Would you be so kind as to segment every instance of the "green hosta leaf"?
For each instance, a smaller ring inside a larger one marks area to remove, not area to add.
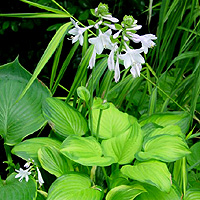
[[[61,153],[62,153],[69,158],[74,161],[83,165],[90,166],[95,166],[93,165],[102,166],[106,166],[111,165],[114,161],[115,160],[111,157],[103,157],[102,149],[101,146],[93,136],[88,137],[70,136],[66,139],[65,139],[61,146]]]
[[[200,153],[200,142],[198,142],[194,144],[194,145],[190,148],[191,152],[192,153],[187,156],[187,160],[191,167],[192,168],[194,168],[200,170],[200,156],[199,151]]]
[[[106,197],[106,200],[132,200],[139,195],[144,192],[146,192],[146,190],[140,185],[122,185],[118,186],[114,188],[109,191]]]
[[[101,144],[103,149],[104,155],[114,157],[117,163],[118,162],[120,164],[126,164],[131,162],[135,157],[135,153],[136,153],[141,150],[143,139],[143,135],[140,126],[136,121],[129,130],[122,134],[120,134],[120,135],[107,140],[103,140]]]
[[[12,153],[20,157],[25,160],[28,160],[29,158],[33,159],[36,164],[39,165],[40,165],[38,158],[38,150],[42,147],[47,145],[49,146],[53,146],[59,149],[61,142],[51,138],[43,137],[40,137],[36,138],[32,138],[24,141],[15,146],[12,150]]]
[[[169,135],[158,135],[147,139],[143,146],[144,152],[140,152],[136,155],[137,159],[142,161],[145,160],[155,159],[160,160],[166,162],[172,162],[178,160],[183,157],[189,154],[190,152],[186,143],[181,137]],[[161,129],[161,133],[162,131],[164,129]]]
[[[169,192],[163,192],[157,188],[148,184],[142,184],[142,185],[146,190],[148,192],[145,192],[139,195],[136,199],[139,200],[181,200],[181,194],[173,184],[172,187],[171,187]]]
[[[60,135],[66,138],[69,135],[83,135],[88,131],[88,127],[86,119],[81,115],[82,114],[73,108],[73,107],[66,103],[62,101],[55,98],[47,98],[45,103],[43,105],[43,109],[45,117],[47,118],[50,124],[55,131]]]
[[[140,125],[143,126],[148,123],[155,123],[159,125],[164,127],[168,125],[176,125],[180,126],[181,130],[184,134],[186,134],[189,128],[190,116],[188,113],[184,112],[165,112],[167,113],[162,113],[154,114],[143,119],[141,119]]]
[[[88,102],[90,98],[90,93],[88,89],[83,86],[81,86],[77,88],[77,93],[80,98],[86,102]]]
[[[112,104],[110,102],[110,107],[108,108],[109,109],[103,110],[100,122],[99,137],[103,139],[108,139],[119,135],[123,133],[129,129],[131,125],[131,124],[130,120],[135,121],[135,119],[127,114],[120,111]],[[95,134],[97,132],[97,128],[100,110],[98,109],[93,109],[93,113],[92,111],[93,117],[93,124]]]
[[[184,200],[199,200],[200,198],[200,189],[198,188],[191,188],[186,191],[186,196],[185,194]]]
[[[0,185],[0,199],[5,200],[32,200],[36,198],[37,192],[37,186],[36,181],[32,178],[29,177],[29,181],[27,183],[23,178],[22,182],[15,178],[16,173],[12,173],[5,181],[3,185]]]
[[[52,146],[43,146],[43,147],[39,149],[38,154],[38,158],[40,162],[42,167],[47,171],[52,174],[58,177],[62,176],[64,174],[70,171],[73,171],[73,167],[72,166],[71,161],[61,154],[59,150]]]
[[[102,198],[102,193],[101,189],[93,187],[91,187],[91,180],[86,176],[81,174],[77,174],[75,173],[73,174],[66,174],[60,177],[53,183],[49,189],[48,194],[48,196],[47,200],[95,200],[101,200]]]
[[[134,166],[128,165],[122,167],[121,170],[122,173],[132,179],[135,180],[142,182],[147,183],[151,185],[155,186],[162,191],[169,192],[171,187],[171,176],[170,172],[169,172],[166,164],[158,161],[146,161],[148,162],[143,162],[139,163]]]
[[[181,138],[185,138],[185,136],[182,132],[179,126],[175,125],[169,125],[163,128],[158,128],[153,131],[149,134],[147,138],[153,137],[156,136],[165,135],[180,136]]]
[[[46,86],[38,80],[35,80],[32,86],[27,92],[26,94],[20,101],[16,102],[20,94],[24,88],[31,77],[31,74],[22,67],[17,59],[13,62],[9,63],[5,65],[0,66],[0,92],[1,90],[0,99],[0,134],[4,139],[5,143],[9,145],[14,145],[18,143],[25,137],[33,133],[42,127],[46,120],[44,118],[42,114],[42,103],[46,98],[50,96],[50,93]]]

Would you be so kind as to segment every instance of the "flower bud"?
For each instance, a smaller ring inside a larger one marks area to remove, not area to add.
[[[123,23],[125,27],[126,25],[128,27],[133,26],[134,22],[134,20],[133,16],[129,15],[130,16],[126,15],[125,15],[123,19],[122,25]]]

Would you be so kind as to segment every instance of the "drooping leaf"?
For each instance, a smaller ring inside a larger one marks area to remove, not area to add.
[[[127,114],[120,111],[111,103],[110,102],[110,107],[102,112],[102,115],[100,121],[99,138],[106,139],[113,138],[111,137],[117,136],[123,133],[129,129],[131,125],[131,121],[135,122],[135,119]],[[94,131],[96,134],[97,130],[98,122],[99,117],[100,109],[93,109],[92,116],[93,114],[93,125]]]
[[[158,188],[148,184],[142,184],[143,188],[144,187],[147,192],[145,192],[139,195],[136,199],[139,200],[181,200],[181,194],[178,189],[177,189],[175,185],[171,185],[173,186],[171,187],[169,192],[164,192],[158,189]]]
[[[36,198],[37,192],[37,184],[35,180],[33,178],[29,177],[29,179],[27,183],[24,178],[21,183],[16,177],[15,179],[15,175],[18,174],[14,172],[6,179],[3,185],[0,185],[0,199],[5,200],[32,200]]]
[[[47,98],[45,103],[43,105],[44,116],[47,118],[53,130],[54,130],[60,135],[65,138],[69,135],[83,135],[88,131],[88,127],[86,119],[81,115],[82,114],[73,108],[73,107],[66,103],[62,101],[55,98]]]
[[[126,165],[121,168],[121,172],[125,175],[129,177],[131,179],[135,180],[155,186],[162,191],[167,192],[169,192],[171,187],[171,175],[168,169],[166,164],[158,161],[155,161],[151,160],[153,161],[142,162],[137,164],[133,166],[129,165]]]
[[[42,114],[42,103],[46,98],[50,96],[50,92],[44,84],[38,80],[35,80],[32,86],[26,94],[20,101],[16,102],[20,94],[24,88],[31,77],[31,74],[22,67],[17,59],[10,63],[0,66],[0,92],[1,90],[0,99],[0,134],[4,139],[5,143],[9,145],[14,145],[20,142],[22,139],[40,129],[46,120],[44,118]]]
[[[53,183],[49,189],[48,193],[48,197],[47,200],[79,200],[77,199],[86,200],[101,200],[102,198],[102,192],[100,188],[96,188],[91,186],[91,181],[87,176],[80,174],[76,173],[72,173],[70,174],[66,174],[60,177]]]
[[[27,160],[30,158],[34,160],[35,164],[40,165],[40,163],[38,159],[38,150],[42,147],[47,145],[49,146],[53,146],[58,149],[60,148],[61,142],[57,140],[51,138],[45,137],[37,137],[39,138],[34,138],[28,139],[18,144],[12,149],[12,153],[20,157],[25,160]]]
[[[184,112],[178,112],[174,111],[176,112],[157,113],[147,117],[140,120],[140,125],[143,126],[148,123],[154,123],[160,126],[162,126],[164,127],[168,125],[176,125],[180,126],[181,130],[184,134],[186,134],[189,128],[190,115],[188,113]]]
[[[200,153],[199,155],[200,149],[200,142],[195,143],[190,149],[191,153],[191,155],[190,153],[187,157],[187,160],[190,165],[191,170],[193,168],[200,170]]]
[[[59,150],[52,146],[44,146],[38,150],[38,158],[41,164],[41,165],[45,170],[54,175],[57,177],[59,177],[66,173],[70,171],[73,171],[73,168],[70,160],[65,157],[64,155],[59,152]]]
[[[128,131],[127,131],[119,135],[120,136],[113,137],[107,140],[103,140],[101,144],[103,149],[104,155],[114,157],[117,163],[118,162],[120,164],[126,164],[131,162],[135,157],[135,153],[136,153],[141,150],[143,139],[143,135],[140,126],[136,121]]]
[[[142,161],[146,160],[155,159],[160,160],[166,162],[172,162],[178,160],[187,155],[190,154],[189,148],[188,147],[186,143],[182,138],[178,136],[168,135],[156,135],[158,136],[151,137],[146,139],[146,141],[143,145],[144,152],[140,152],[136,155],[137,159]]]
[[[77,88],[77,93],[80,98],[86,102],[88,102],[90,98],[90,94],[89,90],[85,87],[83,86],[81,86]]]
[[[66,156],[72,160],[83,165],[90,166],[107,166],[112,164],[113,162],[114,164],[114,159],[111,157],[107,156],[103,156],[103,154],[101,146],[94,137],[90,136],[88,137],[70,136],[69,137],[65,139],[61,146],[60,151]]]
[[[141,185],[137,185],[138,184],[134,185],[121,185],[111,189],[106,196],[106,200],[132,200],[139,195],[144,192],[146,192],[146,191]]]

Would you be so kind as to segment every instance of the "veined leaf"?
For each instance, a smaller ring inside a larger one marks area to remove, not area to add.
[[[102,149],[100,145],[95,138],[91,136],[89,137],[71,136],[69,136],[69,137],[65,139],[61,146],[61,153],[62,153],[69,158],[74,161],[83,165],[90,166],[108,166],[114,163],[114,159],[112,157],[104,156],[103,158],[103,154]]]
[[[25,160],[28,160],[29,158],[33,159],[35,164],[40,165],[40,163],[38,159],[38,150],[42,147],[47,145],[52,146],[53,146],[58,149],[60,148],[61,142],[57,140],[47,137],[37,137],[39,138],[34,138],[28,139],[18,144],[12,149],[12,153],[20,157]]]
[[[65,102],[62,101],[55,98],[47,98],[43,105],[43,109],[44,115],[49,122],[52,127],[52,129],[56,131],[56,133],[60,135],[65,138],[69,135],[83,135],[88,131],[88,127],[86,119],[81,115],[82,114]]]
[[[148,184],[141,184],[145,189],[147,192],[142,193],[135,199],[140,200],[180,200],[181,198],[181,194],[178,189],[177,189],[175,185],[171,185],[173,186],[171,187],[169,192],[164,192],[155,187]]]
[[[0,199],[5,200],[32,200],[36,198],[37,192],[37,184],[35,180],[33,178],[29,177],[29,181],[27,183],[23,178],[22,182],[15,178],[15,175],[18,173],[12,173],[5,181],[5,182],[2,186],[0,183]]]
[[[168,135],[159,135],[149,138],[147,138],[146,141],[143,146],[144,152],[139,152],[136,156],[137,159],[142,161],[145,160],[155,159],[160,160],[166,162],[172,162],[178,160],[183,157],[189,154],[190,154],[189,148],[188,147],[186,143],[182,138],[178,136]]]
[[[143,126],[148,123],[154,123],[160,126],[162,126],[164,127],[168,125],[176,125],[180,126],[181,130],[185,135],[189,129],[189,127],[190,115],[188,113],[184,112],[178,112],[174,111],[176,112],[157,113],[152,115],[148,117],[142,118],[140,121],[140,125]]]
[[[186,196],[185,194],[184,200],[199,200],[200,196],[200,192],[199,188],[191,188],[186,191]]]
[[[146,190],[140,185],[134,184],[136,185],[121,185],[111,189],[106,196],[106,200],[132,200],[139,195],[144,192],[146,192]]]
[[[31,76],[31,74],[22,67],[17,59],[10,63],[0,66],[0,119],[0,135],[4,138],[4,142],[9,145],[14,145],[20,142],[24,138],[29,135],[33,133],[42,127],[46,121],[42,114],[42,102],[48,97],[50,97],[50,93],[46,86],[41,82],[39,80],[35,80],[31,88],[26,94],[20,101],[16,102],[20,94],[26,85]]]
[[[136,121],[136,119],[132,117],[127,114],[120,111],[111,103],[110,102],[110,107],[102,112],[102,115],[100,120],[99,137],[100,138],[104,139],[108,139],[119,135],[123,133],[129,129],[131,125],[132,122]],[[93,117],[93,124],[94,132],[97,133],[97,129],[99,117],[100,109],[93,109],[92,115]]]
[[[73,200],[77,199],[86,200],[101,200],[102,198],[102,191],[100,188],[94,187],[91,186],[91,181],[87,176],[80,174],[76,173],[72,173],[70,174],[66,174],[58,178],[50,187],[48,192],[48,196],[47,200]]]
[[[41,164],[41,165],[45,170],[54,175],[57,177],[59,177],[66,173],[70,171],[73,171],[73,168],[70,160],[60,153],[60,151],[53,146],[44,146],[38,150],[38,158]]]
[[[135,180],[155,186],[162,191],[167,192],[169,192],[171,187],[171,176],[170,172],[169,172],[166,164],[158,161],[149,161],[145,162],[142,162],[137,164],[133,166],[129,165],[126,165],[121,168],[121,172],[125,175],[129,177],[131,179]]]
[[[107,140],[103,140],[101,144],[103,149],[104,155],[114,157],[117,163],[118,162],[120,164],[126,164],[132,162],[135,157],[135,153],[136,153],[141,150],[143,139],[143,135],[140,127],[138,123],[136,121],[128,131],[127,131],[119,135],[120,136],[113,137]]]

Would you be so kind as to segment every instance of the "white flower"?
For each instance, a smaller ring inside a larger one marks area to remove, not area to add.
[[[83,44],[83,39],[84,41],[83,34],[87,29],[88,29],[92,27],[93,26],[87,26],[89,27],[82,28],[78,26],[77,22],[76,22],[72,19],[70,17],[70,19],[75,27],[76,28],[71,29],[69,32],[69,34],[75,35],[74,36],[72,39],[72,43],[74,43],[79,40],[81,47]]]
[[[158,38],[155,35],[151,34],[147,34],[140,36],[138,34],[134,34],[130,32],[127,32],[127,34],[131,37],[129,38],[135,42],[136,43],[142,42],[140,43],[142,43],[142,47],[144,51],[145,54],[149,53],[148,52],[148,48],[151,48],[155,46],[155,43],[151,40],[154,40]]]
[[[15,177],[15,178],[19,178],[20,177],[19,181],[21,182],[23,179],[24,177],[27,183],[29,179],[29,175],[32,173],[28,171],[31,169],[29,168],[25,170],[24,170],[21,168],[18,170],[15,169],[16,173],[17,171],[18,173]]]
[[[94,49],[91,57],[89,62],[89,66],[87,66],[91,69],[94,67],[96,58],[96,50]]]
[[[38,175],[38,180],[40,187],[41,187],[44,182],[44,181],[42,177],[41,172],[40,172],[38,167],[36,167]]]
[[[108,30],[104,33],[101,32],[101,30],[99,30],[99,35],[96,37],[88,39],[90,40],[88,41],[92,44],[94,44],[94,48],[97,54],[99,55],[103,52],[104,48],[107,49],[112,49],[113,45],[110,39],[110,37],[112,33],[111,29]]]
[[[133,50],[135,49],[130,49],[127,44],[125,44],[126,48],[126,52],[125,54],[121,54],[120,53],[119,58],[124,61],[124,64],[126,69],[131,66],[132,66],[136,63],[145,63],[145,61],[141,54],[140,54],[143,50],[144,49],[139,49]]]
[[[114,40],[115,39],[119,37],[119,35],[122,31],[122,29],[120,30],[113,35]]]
[[[138,77],[139,75],[140,77],[140,72],[142,68],[142,65],[139,63],[135,63],[137,64],[134,64],[130,70],[131,73],[134,78]]]
[[[102,18],[110,21],[115,23],[120,21],[116,18],[115,17],[111,17],[113,16],[109,14],[107,15],[102,16]]]
[[[26,162],[24,166],[25,168],[29,168],[32,163],[34,163],[34,160],[33,160],[29,158],[27,162]]]
[[[118,82],[120,78],[120,73],[119,62],[119,58],[117,54],[117,56],[115,66],[115,72],[114,76],[115,82]]]
[[[109,28],[113,30],[117,30],[114,24],[109,24],[105,23],[103,24],[109,27]]]

